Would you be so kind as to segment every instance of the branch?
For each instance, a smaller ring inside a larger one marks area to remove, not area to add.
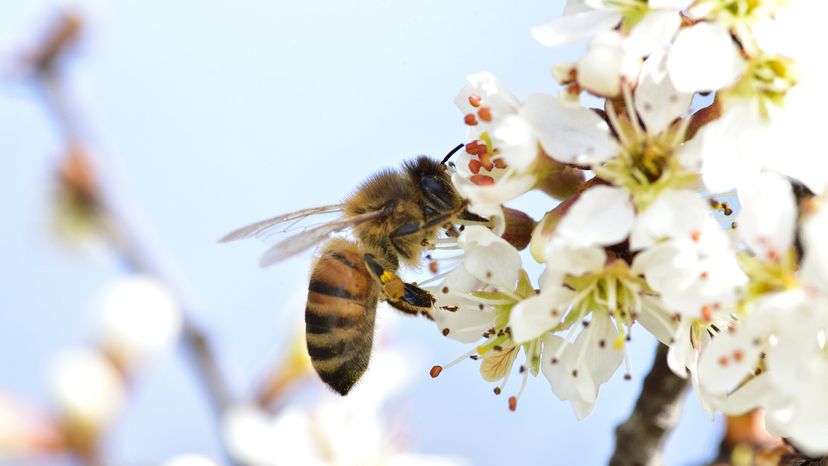
[[[77,105],[64,83],[59,64],[68,50],[76,44],[82,24],[81,18],[69,12],[59,17],[50,34],[42,41],[38,50],[28,58],[35,81],[42,91],[45,106],[53,115],[57,128],[65,140],[66,145],[83,166],[76,184],[71,187],[85,202],[105,237],[125,267],[130,270],[153,276],[166,284],[175,295],[184,315],[184,321],[181,341],[192,357],[196,373],[205,387],[209,399],[216,413],[220,414],[233,401],[229,387],[222,375],[214,351],[206,334],[192,318],[199,308],[183,286],[172,260],[153,240],[145,222],[136,221],[140,213],[117,192],[110,189],[112,183],[107,186],[96,167],[91,166],[90,158],[83,144],[87,140],[82,109]],[[65,183],[67,174],[63,173]]]
[[[644,381],[642,389],[633,411],[627,420],[616,428],[616,446],[610,461],[610,466],[657,466],[663,464],[661,449],[667,434],[679,422],[682,399],[688,385],[687,380],[679,377],[670,370],[667,364],[667,355],[669,347],[659,344],[653,366]]]

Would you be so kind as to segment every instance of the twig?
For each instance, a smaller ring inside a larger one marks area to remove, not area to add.
[[[667,355],[669,347],[659,344],[654,363],[644,381],[642,389],[636,404],[629,418],[616,428],[616,439],[615,450],[610,460],[610,466],[657,466],[663,464],[661,450],[666,434],[679,422],[681,403],[688,384],[686,380],[674,375],[667,364]]]
[[[128,205],[103,186],[98,185],[92,191],[95,195],[90,201],[90,206],[99,220],[105,236],[127,269],[154,276],[166,284],[175,294],[184,314],[184,321],[181,341],[192,357],[196,373],[200,378],[216,413],[221,414],[233,401],[228,385],[222,375],[214,351],[206,334],[192,319],[192,314],[197,312],[198,307],[182,286],[172,262],[164,252],[151,241],[145,226],[134,221],[138,213],[129,209]],[[56,23],[52,34],[46,37],[39,50],[31,58],[34,77],[43,92],[45,106],[52,113],[59,131],[66,141],[67,147],[76,148],[86,140],[82,115],[64,86],[58,63],[77,39],[81,23],[81,19],[71,13],[65,13]],[[231,459],[228,464],[235,464]]]

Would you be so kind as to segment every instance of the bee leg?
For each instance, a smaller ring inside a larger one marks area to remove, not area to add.
[[[430,293],[412,284],[404,282],[397,274],[384,268],[376,259],[372,254],[364,254],[363,260],[371,273],[382,286],[382,290],[387,302],[394,307],[408,314],[415,315],[429,311],[433,305],[434,299]]]

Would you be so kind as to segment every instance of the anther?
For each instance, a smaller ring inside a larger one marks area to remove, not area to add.
[[[604,348],[606,345],[606,341],[603,339],[602,338],[599,342],[599,346],[600,348]]]
[[[498,352],[502,351],[503,348],[501,346],[497,345],[496,345],[491,348],[495,351],[499,351]]]
[[[553,357],[551,360],[551,364],[553,364],[553,365],[558,363],[558,359]]]
[[[444,336],[448,336],[450,332],[449,328],[444,328],[442,331],[442,335]]]
[[[486,277],[487,279],[491,279],[493,275],[494,274],[490,271],[486,271]]]
[[[486,186],[494,184],[494,180],[491,176],[475,174],[470,177],[470,181],[475,184],[481,186]]]
[[[470,95],[468,98],[469,103],[475,108],[479,107],[482,100],[481,96],[475,95]]]
[[[449,288],[444,286],[441,291],[442,291],[443,294],[448,294],[449,290]]]
[[[722,367],[726,367],[728,364],[728,359],[724,356],[723,356],[719,358],[718,362]]]
[[[492,161],[492,162],[496,168],[503,169],[507,168],[508,166],[505,161],[501,158],[497,158]]]
[[[479,173],[482,166],[482,165],[479,160],[475,159],[472,159],[468,164],[469,170],[475,175]]]
[[[471,126],[475,126],[479,123],[478,122],[474,114],[468,114],[464,116],[464,123],[467,125]]]
[[[433,261],[429,262],[429,271],[433,274],[439,273],[438,272],[438,264],[436,261]]]
[[[511,396],[508,401],[509,409],[511,411],[516,411],[517,402],[517,398],[515,396]]]
[[[525,372],[526,368],[524,365],[521,365],[519,368],[519,373],[521,374]]]
[[[701,308],[701,313],[703,320],[707,321],[711,321],[712,320],[712,316],[713,310],[710,306],[706,305]]]
[[[737,350],[733,352],[733,358],[736,362],[740,362],[743,359],[744,355],[742,351],[738,350]]]
[[[479,310],[481,310],[481,311],[485,309],[485,305],[481,303],[479,303],[478,306]]]
[[[489,107],[483,107],[479,109],[477,113],[481,120],[485,122],[490,122],[492,121],[492,117],[491,108]]]
[[[694,242],[698,242],[700,238],[701,234],[701,232],[697,230],[691,233],[691,238]]]
[[[495,395],[500,395],[502,390],[501,389],[500,387],[494,387],[493,391]]]
[[[628,373],[624,375],[624,380],[628,381],[632,379],[632,378],[631,374]]]
[[[585,329],[586,328],[589,326],[590,322],[586,320],[582,321],[582,325]]]
[[[430,376],[434,378],[438,377],[442,371],[442,367],[438,365],[434,365],[429,372]]]
[[[575,377],[579,376],[578,375],[578,370],[576,369],[575,368],[572,372],[572,376]]]

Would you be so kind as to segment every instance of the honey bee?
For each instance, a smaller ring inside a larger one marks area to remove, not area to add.
[[[427,314],[435,300],[429,292],[404,281],[396,274],[401,265],[417,266],[425,249],[444,227],[453,232],[452,222],[458,218],[474,221],[487,221],[466,211],[466,204],[452,184],[445,165],[462,144],[448,153],[441,163],[423,155],[405,162],[400,170],[383,170],[369,177],[341,203],[303,210],[275,217],[233,231],[219,241],[224,242],[247,238],[263,238],[307,217],[323,214],[339,213],[339,218],[285,238],[266,251],[259,262],[264,267],[288,258],[324,241],[312,267],[305,313],[307,349],[316,372],[324,382],[341,395],[346,395],[367,369],[372,347],[377,302],[382,298],[395,308],[412,315]],[[354,240],[330,236],[350,229]]]

